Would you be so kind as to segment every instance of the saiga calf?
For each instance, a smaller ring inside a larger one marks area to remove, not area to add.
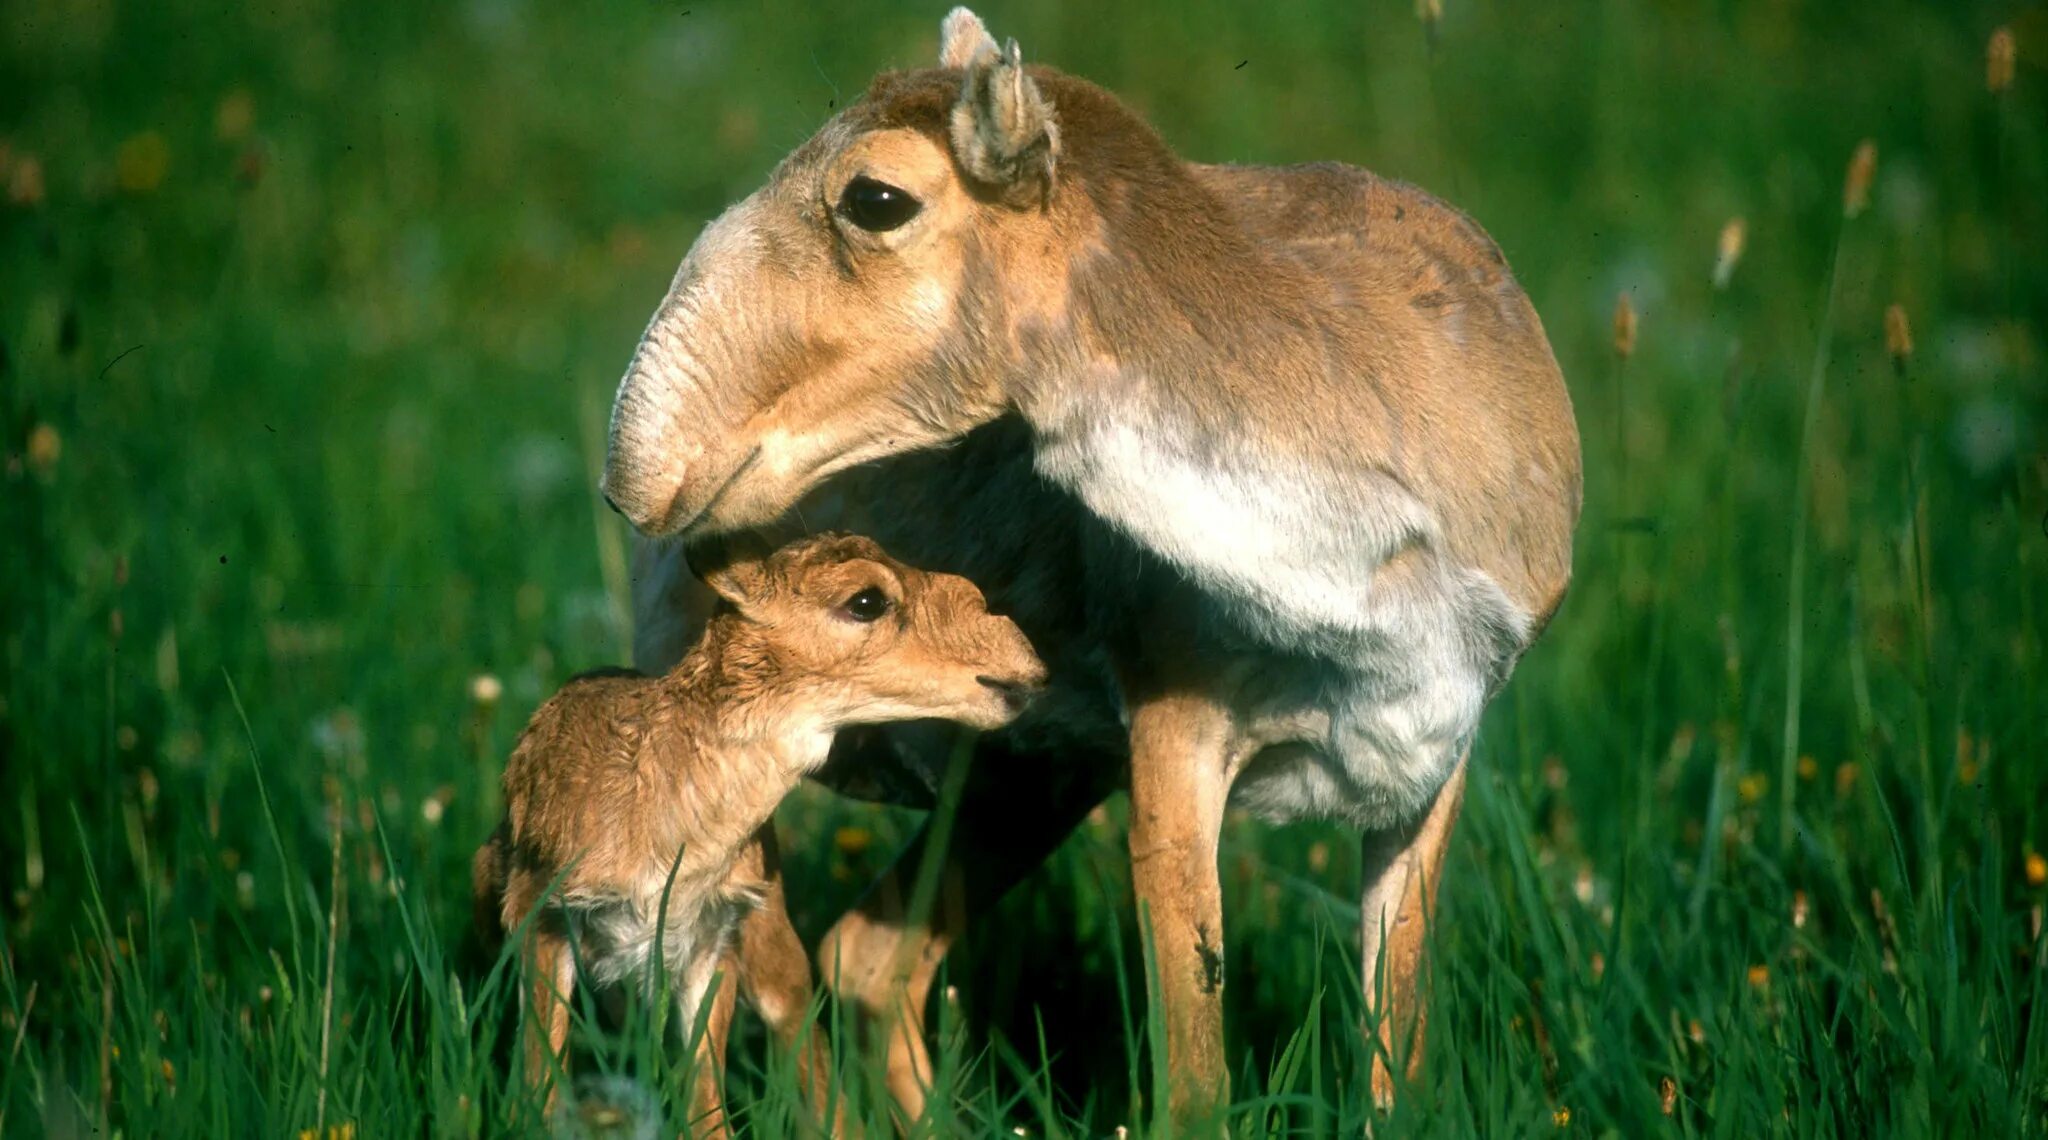
[[[632,982],[652,992],[658,964],[669,975],[681,1024],[689,1031],[743,916],[770,899],[771,853],[763,841],[774,808],[799,780],[823,764],[835,733],[844,727],[932,717],[990,730],[1009,723],[1045,678],[1045,670],[1014,623],[989,614],[977,588],[960,578],[911,570],[864,538],[823,537],[792,545],[766,558],[726,558],[706,578],[725,604],[693,649],[663,677],[614,670],[577,678],[533,713],[503,774],[507,818],[474,859],[479,922],[501,931],[523,930],[528,1022],[526,1076],[537,1086],[551,1079],[567,1043],[570,996],[578,979],[601,986]],[[719,987],[699,1049],[693,1118],[697,1135],[724,1135],[720,1080],[734,987]],[[737,979],[786,1039],[793,1038],[810,978],[775,977],[770,987],[743,963]],[[806,1061],[814,1091],[826,1077],[821,1047]]]

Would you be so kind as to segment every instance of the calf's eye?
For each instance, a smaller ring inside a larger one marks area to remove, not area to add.
[[[907,192],[899,188],[865,176],[857,176],[846,184],[837,207],[839,213],[861,229],[873,232],[886,232],[902,227],[921,211],[921,203]]]
[[[879,619],[890,610],[889,598],[879,588],[869,587],[858,592],[842,603],[841,610],[845,616],[859,622],[870,623]]]

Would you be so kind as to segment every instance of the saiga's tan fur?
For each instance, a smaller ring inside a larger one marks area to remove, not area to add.
[[[1012,422],[1010,466],[908,467],[904,483],[879,474],[847,508],[900,518],[943,477],[982,513],[947,523],[956,539],[1028,517],[1003,548],[1028,563],[1002,601],[1066,644],[1047,703],[1089,712],[1060,744],[1087,770],[1028,813],[1015,809],[1042,768],[989,794],[948,871],[972,882],[965,909],[986,904],[1031,866],[1129,764],[1134,882],[1158,944],[1174,1109],[1191,1120],[1225,1092],[1216,831],[1232,794],[1278,817],[1324,814],[1366,830],[1365,936],[1372,1016],[1391,1045],[1417,1020],[1420,948],[1479,713],[1556,610],[1569,582],[1581,473],[1571,403],[1537,316],[1493,241],[1465,215],[1415,188],[1335,163],[1259,168],[1188,163],[1108,91],[1022,59],[963,10],[946,18],[940,69],[888,74],[786,159],[765,187],[706,228],[644,336],[615,404],[604,491],[643,533],[697,539],[782,518],[807,494],[862,478],[878,461],[989,435]],[[906,893],[894,871],[821,948],[828,980],[882,1018],[890,1040],[890,1086],[915,1119],[929,1068],[920,1037],[925,989],[961,915],[914,929],[888,901]],[[677,564],[656,553],[642,584],[638,655],[666,660],[690,606]],[[884,181],[922,204],[907,224],[878,231],[855,224],[840,203],[856,177]],[[962,472],[1016,480],[1018,500],[992,505],[958,483]],[[1375,1065],[1375,1092],[1391,1096],[1392,1073]],[[1015,821],[996,850],[987,823]]]

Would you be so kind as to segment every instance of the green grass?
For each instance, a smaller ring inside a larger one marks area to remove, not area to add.
[[[625,4],[572,13],[544,4],[222,6],[49,0],[0,15],[7,186],[40,162],[42,201],[0,206],[0,624],[0,1129],[11,1135],[469,1135],[529,1110],[505,1094],[503,981],[456,965],[469,853],[494,821],[494,768],[526,711],[569,673],[626,655],[620,525],[593,502],[600,423],[633,341],[697,228],[883,68],[930,58],[941,6]],[[1582,421],[1589,487],[1573,594],[1489,716],[1444,884],[1425,1070],[1381,1134],[2038,1135],[2048,1130],[2048,945],[2025,858],[2048,847],[2044,323],[2048,305],[2048,12],[2038,3],[1449,3],[1434,51],[1408,4],[1242,5],[1196,0],[1148,15],[1100,5],[999,5],[982,13],[1026,50],[1125,94],[1189,157],[1254,161],[1345,159],[1421,183],[1471,211],[1501,242],[1547,323]],[[1094,1135],[1147,1118],[1143,962],[1114,799],[954,954],[938,1011],[940,1134]],[[1356,837],[1232,821],[1224,840],[1231,1061],[1243,1134],[1357,1135],[1369,1116],[1356,1031]],[[803,790],[781,813],[799,927],[814,938],[917,822]],[[733,1097],[754,1136],[783,1136],[800,1116],[790,1066],[743,1020]],[[632,1074],[673,1095],[683,1076],[632,1026],[581,1035],[583,1071]],[[2019,81],[2001,102],[1985,91],[1983,43],[2008,19],[2020,38]],[[1860,138],[1880,150],[1870,209],[1843,220],[1841,173]],[[1709,284],[1717,231],[1740,214],[1750,240],[1726,290]],[[1901,370],[1885,355],[1882,310],[1895,301],[1911,316],[1918,349]],[[1618,293],[1642,313],[1638,351],[1620,368],[1608,331]],[[858,1112],[881,1119],[875,1074],[849,1054],[841,1076]],[[497,709],[472,704],[470,678],[504,678]]]

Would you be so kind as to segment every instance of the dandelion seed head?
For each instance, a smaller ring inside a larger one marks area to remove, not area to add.
[[[1416,0],[1416,14],[1424,29],[1427,42],[1433,45],[1437,42],[1443,16],[1442,0]]]
[[[662,1118],[660,1100],[653,1091],[629,1076],[597,1076],[582,1078],[575,1082],[574,1113],[557,1113],[555,1133],[558,1137],[594,1138],[613,1137],[651,1140],[659,1134]]]

